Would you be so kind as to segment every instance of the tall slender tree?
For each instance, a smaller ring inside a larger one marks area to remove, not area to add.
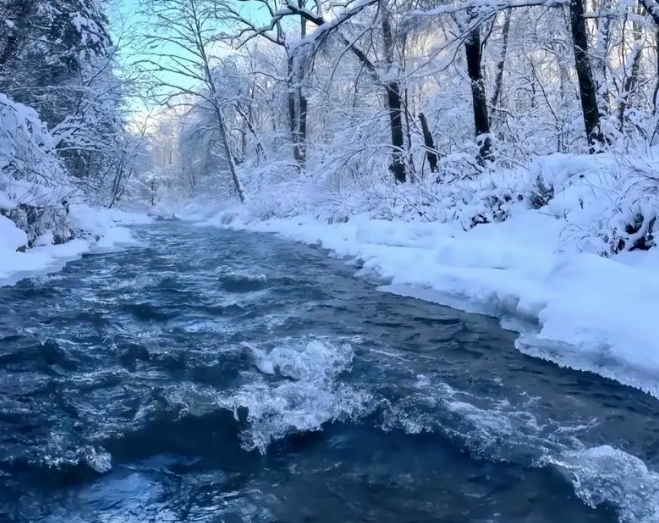
[[[588,48],[588,36],[585,17],[583,0],[570,0],[569,9],[570,26],[575,64],[575,68],[578,80],[579,92],[587,140],[591,151],[595,151],[597,147],[605,145],[607,141],[600,126],[600,114],[598,106],[597,86],[593,76]]]

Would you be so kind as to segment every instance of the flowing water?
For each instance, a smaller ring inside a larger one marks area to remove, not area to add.
[[[649,396],[589,373],[577,372],[525,356],[513,348],[515,334],[502,330],[494,319],[382,292],[354,275],[355,269],[317,249],[258,234],[199,228],[173,221],[134,230],[143,245],[122,252],[87,256],[56,274],[22,281],[16,287],[0,289],[0,521],[64,523],[107,522],[345,523],[480,522],[659,522],[659,402]]]

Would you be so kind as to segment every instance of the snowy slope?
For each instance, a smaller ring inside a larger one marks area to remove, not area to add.
[[[539,160],[527,173],[500,173],[490,179],[434,189],[437,203],[431,210],[437,222],[406,221],[404,213],[387,220],[373,218],[382,212],[379,208],[352,217],[345,223],[329,224],[309,215],[293,217],[261,219],[256,211],[225,212],[203,223],[277,233],[299,241],[319,244],[340,256],[363,261],[362,273],[374,273],[391,283],[383,289],[513,320],[521,333],[517,346],[526,353],[578,369],[589,370],[639,388],[659,397],[659,327],[654,321],[659,300],[659,250],[624,252],[601,256],[611,249],[611,243],[622,238],[630,244],[624,227],[637,213],[655,217],[659,204],[652,185],[646,186],[648,175],[654,172],[652,158],[632,159],[627,163],[611,157],[558,156]],[[536,210],[525,200],[540,176],[554,190],[553,199]],[[513,195],[505,210],[492,213],[491,196],[506,193]],[[464,225],[478,215],[488,215],[491,222],[470,228]],[[451,200],[451,195],[462,194],[470,184],[469,196]],[[505,221],[494,221],[497,213],[505,215]]]

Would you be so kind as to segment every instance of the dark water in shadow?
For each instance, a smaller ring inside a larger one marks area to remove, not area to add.
[[[136,230],[144,246],[117,253],[84,257],[57,274],[25,281],[0,291],[0,521],[43,522],[379,522],[659,522],[659,403],[646,395],[595,375],[567,370],[520,354],[513,346],[514,334],[501,329],[493,319],[380,292],[354,276],[354,269],[316,249],[261,235],[202,228],[171,222]]]

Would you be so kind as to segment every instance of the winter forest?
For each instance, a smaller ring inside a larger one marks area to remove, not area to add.
[[[320,207],[340,219],[357,209],[378,208],[380,214],[411,216],[428,221],[443,219],[437,207],[485,206],[465,226],[504,219],[510,199],[527,198],[538,207],[551,198],[553,183],[528,173],[532,162],[555,153],[615,155],[620,169],[636,172],[643,167],[624,168],[628,160],[647,155],[659,130],[657,109],[659,86],[659,5],[652,0],[591,2],[578,0],[384,2],[380,0],[346,2],[245,0],[136,0],[122,3],[99,0],[3,0],[0,9],[0,90],[2,94],[2,192],[19,206],[4,211],[14,222],[29,221],[33,209],[48,208],[46,221],[57,224],[57,241],[74,236],[62,202],[77,198],[110,208],[122,202],[204,199],[242,201],[264,213],[288,215]],[[602,254],[652,243],[654,216],[650,210],[618,209],[626,217],[602,225]],[[632,207],[655,192],[655,171],[649,166],[630,196],[621,206]],[[30,242],[50,226],[30,223]],[[521,189],[513,179],[526,170],[530,187]]]

